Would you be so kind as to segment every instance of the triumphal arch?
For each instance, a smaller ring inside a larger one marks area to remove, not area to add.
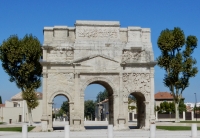
[[[53,98],[58,95],[63,95],[67,97],[69,101],[70,111],[70,130],[84,130],[84,92],[87,86],[91,84],[99,84],[105,87],[109,94],[109,119],[108,117],[109,124],[113,124],[115,130],[128,129],[128,97],[131,93],[136,98],[137,102],[137,119],[138,127],[148,129],[150,124],[155,122],[154,107],[154,68],[155,64],[151,40],[150,28],[132,27],[121,28],[119,21],[76,21],[75,27],[62,26],[46,27],[44,29],[43,60],[41,63],[43,66],[43,105],[42,126],[42,131],[47,131],[52,130],[52,110]]]

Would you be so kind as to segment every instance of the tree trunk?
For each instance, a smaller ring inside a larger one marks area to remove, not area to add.
[[[29,126],[32,126],[33,123],[32,116],[31,108],[28,107],[28,111],[29,121]]]
[[[175,122],[180,122],[179,113],[179,102],[175,102]]]

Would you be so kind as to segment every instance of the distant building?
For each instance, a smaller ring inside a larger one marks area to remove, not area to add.
[[[13,123],[24,122],[28,122],[28,111],[26,101],[22,99],[22,92],[20,92],[12,97],[10,101],[5,101],[5,104],[1,104],[0,107],[0,122]],[[39,105],[34,109],[32,111],[32,117],[34,122],[39,122],[41,121],[42,111],[42,93],[36,92],[37,93]]]
[[[172,94],[171,94],[168,92],[159,92],[154,95],[155,99],[155,106],[160,106],[160,102],[161,103],[166,101],[167,102],[173,102],[173,98]]]
[[[105,100],[98,103],[97,104],[95,111],[95,117],[97,121],[107,121],[105,120],[109,118],[109,104],[108,99],[105,99]]]

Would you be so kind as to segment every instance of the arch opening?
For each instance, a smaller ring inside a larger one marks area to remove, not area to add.
[[[113,124],[114,113],[113,106],[113,93],[114,93],[112,88],[107,82],[100,80],[96,81],[95,81],[88,83],[86,87],[84,92],[85,96],[85,101],[89,100],[93,100],[95,104],[95,111],[93,115],[93,117],[90,117],[88,118],[92,120],[90,121],[94,121],[97,123],[96,125],[98,126],[98,121],[104,121],[110,124]],[[84,111],[85,113],[85,109],[86,110],[84,106]],[[94,92],[95,94],[92,93]],[[89,89],[91,90],[88,90]]]
[[[56,94],[56,95],[52,97],[52,126],[53,130],[64,130],[64,126],[69,123],[70,125],[70,106],[69,102],[70,102],[68,97],[64,94]]]
[[[143,128],[145,125],[145,118],[146,110],[145,99],[144,95],[140,92],[132,92],[134,93],[130,93],[130,95],[128,97],[128,113],[129,127],[132,129],[136,129]]]

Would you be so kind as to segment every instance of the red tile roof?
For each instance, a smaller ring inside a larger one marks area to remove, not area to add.
[[[5,107],[5,104],[0,104],[0,107]]]
[[[159,92],[154,95],[155,99],[155,100],[168,99],[173,99],[173,96],[168,92]]]

